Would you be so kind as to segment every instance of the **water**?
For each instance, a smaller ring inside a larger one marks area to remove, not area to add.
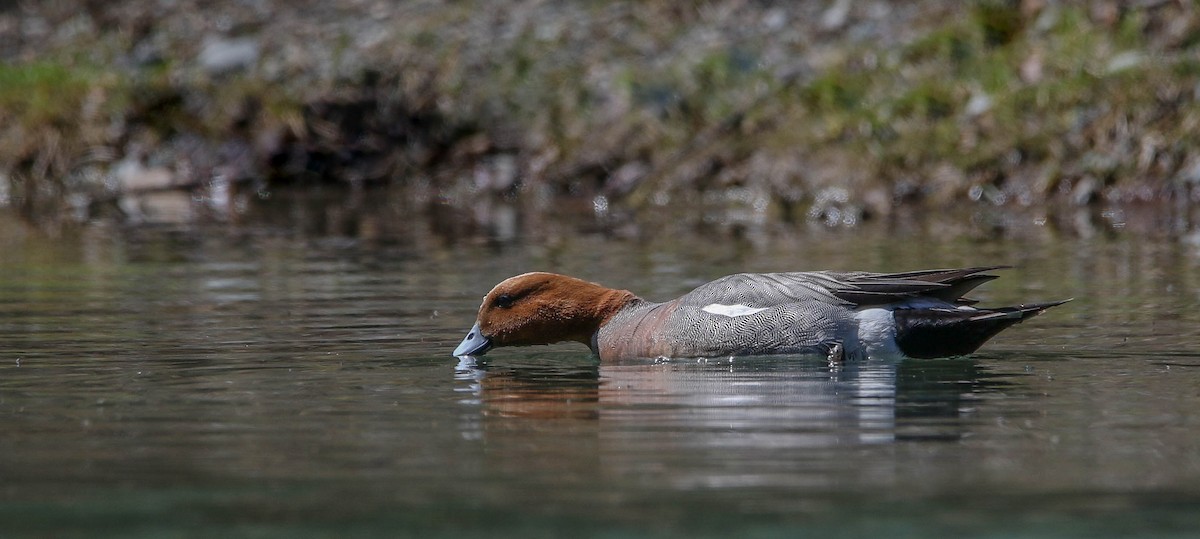
[[[263,217],[260,224],[124,229],[100,224],[50,237],[4,216],[0,225],[0,521],[5,536],[296,536],[545,537],[574,536],[1197,537],[1200,521],[1200,248],[1184,239],[1119,232],[1086,238],[1044,227],[994,240],[972,230],[947,236],[881,226],[850,231],[797,230],[751,238],[704,231],[670,232],[648,240],[621,239],[560,228],[497,242],[480,233],[402,226],[367,235],[360,226],[305,230]],[[994,263],[1017,265],[974,295],[995,304],[1074,297],[1075,301],[1001,334],[972,358],[831,366],[822,358],[792,357],[597,364],[580,345],[498,350],[482,362],[459,361],[448,354],[469,327],[481,295],[503,277],[531,269],[555,270],[625,287],[653,299],[666,299],[725,272],[796,269],[907,269]]]

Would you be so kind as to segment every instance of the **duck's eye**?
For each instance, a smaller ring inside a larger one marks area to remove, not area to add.
[[[510,308],[513,304],[515,300],[511,295],[507,294],[502,294],[495,299],[495,305],[501,308]]]

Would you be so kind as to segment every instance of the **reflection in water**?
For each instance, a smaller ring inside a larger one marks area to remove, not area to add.
[[[980,371],[975,361],[967,358],[930,360],[906,360],[899,364],[895,381],[895,417],[899,426],[896,435],[899,440],[955,441],[963,436],[965,427],[962,417],[970,412],[982,394],[1001,390],[1011,383],[995,379]]]
[[[595,419],[599,417],[600,389],[600,376],[598,366],[545,366],[521,368],[491,367],[470,357],[462,357],[456,369],[456,379],[470,382],[468,389],[476,398],[466,402],[483,405],[484,413],[506,417]]]
[[[613,364],[495,366],[471,357],[463,357],[456,368],[456,379],[470,383],[462,389],[475,397],[463,402],[480,405],[485,415],[509,417],[599,419],[605,414],[616,415],[644,410],[676,410],[696,424],[721,417],[733,421],[732,426],[752,426],[772,408],[794,408],[802,411],[790,419],[825,424],[831,429],[855,431],[854,440],[865,443],[894,441],[895,418],[955,418],[970,401],[972,392],[998,383],[981,381],[975,364],[968,359],[894,362],[867,361],[835,365],[814,357],[799,357],[629,362]],[[734,407],[756,411],[740,418],[721,415]]]
[[[526,431],[541,428],[546,420],[577,421],[569,430],[579,438],[576,443],[598,444],[605,457],[600,464],[606,474],[621,476],[652,474],[680,488],[764,485],[820,485],[832,476],[817,467],[826,466],[835,453],[870,447],[887,447],[899,441],[960,440],[968,426],[959,417],[970,411],[973,392],[992,389],[971,360],[942,360],[938,362],[851,362],[833,366],[823,358],[794,356],[606,364],[545,361],[522,365],[497,365],[462,357],[455,373],[461,390],[472,396],[460,402],[480,410],[482,419],[462,423],[464,437],[483,440],[497,448],[511,447],[514,454],[501,459],[543,457]],[[509,445],[513,432],[526,432],[523,442]],[[709,464],[701,468],[685,464],[702,458]]]
[[[98,225],[52,238],[30,234],[0,215],[0,467],[5,485],[0,517],[6,529],[38,512],[46,526],[25,535],[67,537],[53,526],[92,531],[100,524],[128,522],[111,535],[172,535],[208,522],[196,535],[230,535],[212,517],[290,537],[325,529],[379,535],[451,524],[464,535],[623,535],[619,523],[652,530],[795,536],[838,536],[849,525],[873,535],[937,536],[939,523],[954,534],[1022,536],[1057,517],[1061,529],[1117,521],[1194,536],[1200,474],[1199,411],[1200,250],[1177,239],[1136,241],[1124,235],[1072,243],[1047,225],[1014,242],[966,232],[955,241],[885,223],[847,233],[779,228],[761,243],[714,241],[712,234],[663,234],[668,240],[614,240],[518,220],[517,239],[492,242],[455,213],[438,225],[412,216],[399,204],[373,216],[319,206],[283,205],[277,221],[212,229],[167,227],[120,231]],[[598,364],[577,344],[497,354],[487,363],[454,363],[447,357],[489,286],[512,274],[546,268],[619,284],[652,298],[670,298],[723,273],[791,269],[889,269],[981,263],[1014,263],[1011,276],[979,290],[990,303],[1074,295],[1072,307],[1005,334],[970,359],[829,365],[823,358],[786,357],[694,362]],[[771,523],[829,523],[828,533],[772,528]],[[108,501],[124,495],[131,501],[115,509]]]

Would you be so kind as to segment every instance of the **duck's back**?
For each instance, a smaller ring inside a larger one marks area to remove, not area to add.
[[[643,357],[706,357],[736,355],[824,353],[844,344],[850,353],[862,353],[870,346],[879,345],[881,350],[896,351],[895,326],[890,309],[906,304],[952,310],[973,302],[961,298],[965,292],[994,277],[980,274],[994,267],[898,273],[877,273],[797,272],[730,275],[704,284],[676,300],[663,303],[635,302],[614,317],[595,335],[594,350],[604,359]]]
[[[679,304],[701,308],[711,305],[742,305],[754,308],[766,308],[804,301],[818,301],[831,304],[847,304],[832,292],[846,287],[844,281],[838,279],[838,275],[825,272],[794,272],[789,273],[742,273],[725,276],[700,286],[678,299]]]

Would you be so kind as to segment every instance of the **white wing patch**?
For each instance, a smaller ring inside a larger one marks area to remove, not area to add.
[[[741,304],[729,305],[716,303],[705,306],[701,310],[709,313],[733,318],[750,315],[766,310],[766,308],[756,308]]]

